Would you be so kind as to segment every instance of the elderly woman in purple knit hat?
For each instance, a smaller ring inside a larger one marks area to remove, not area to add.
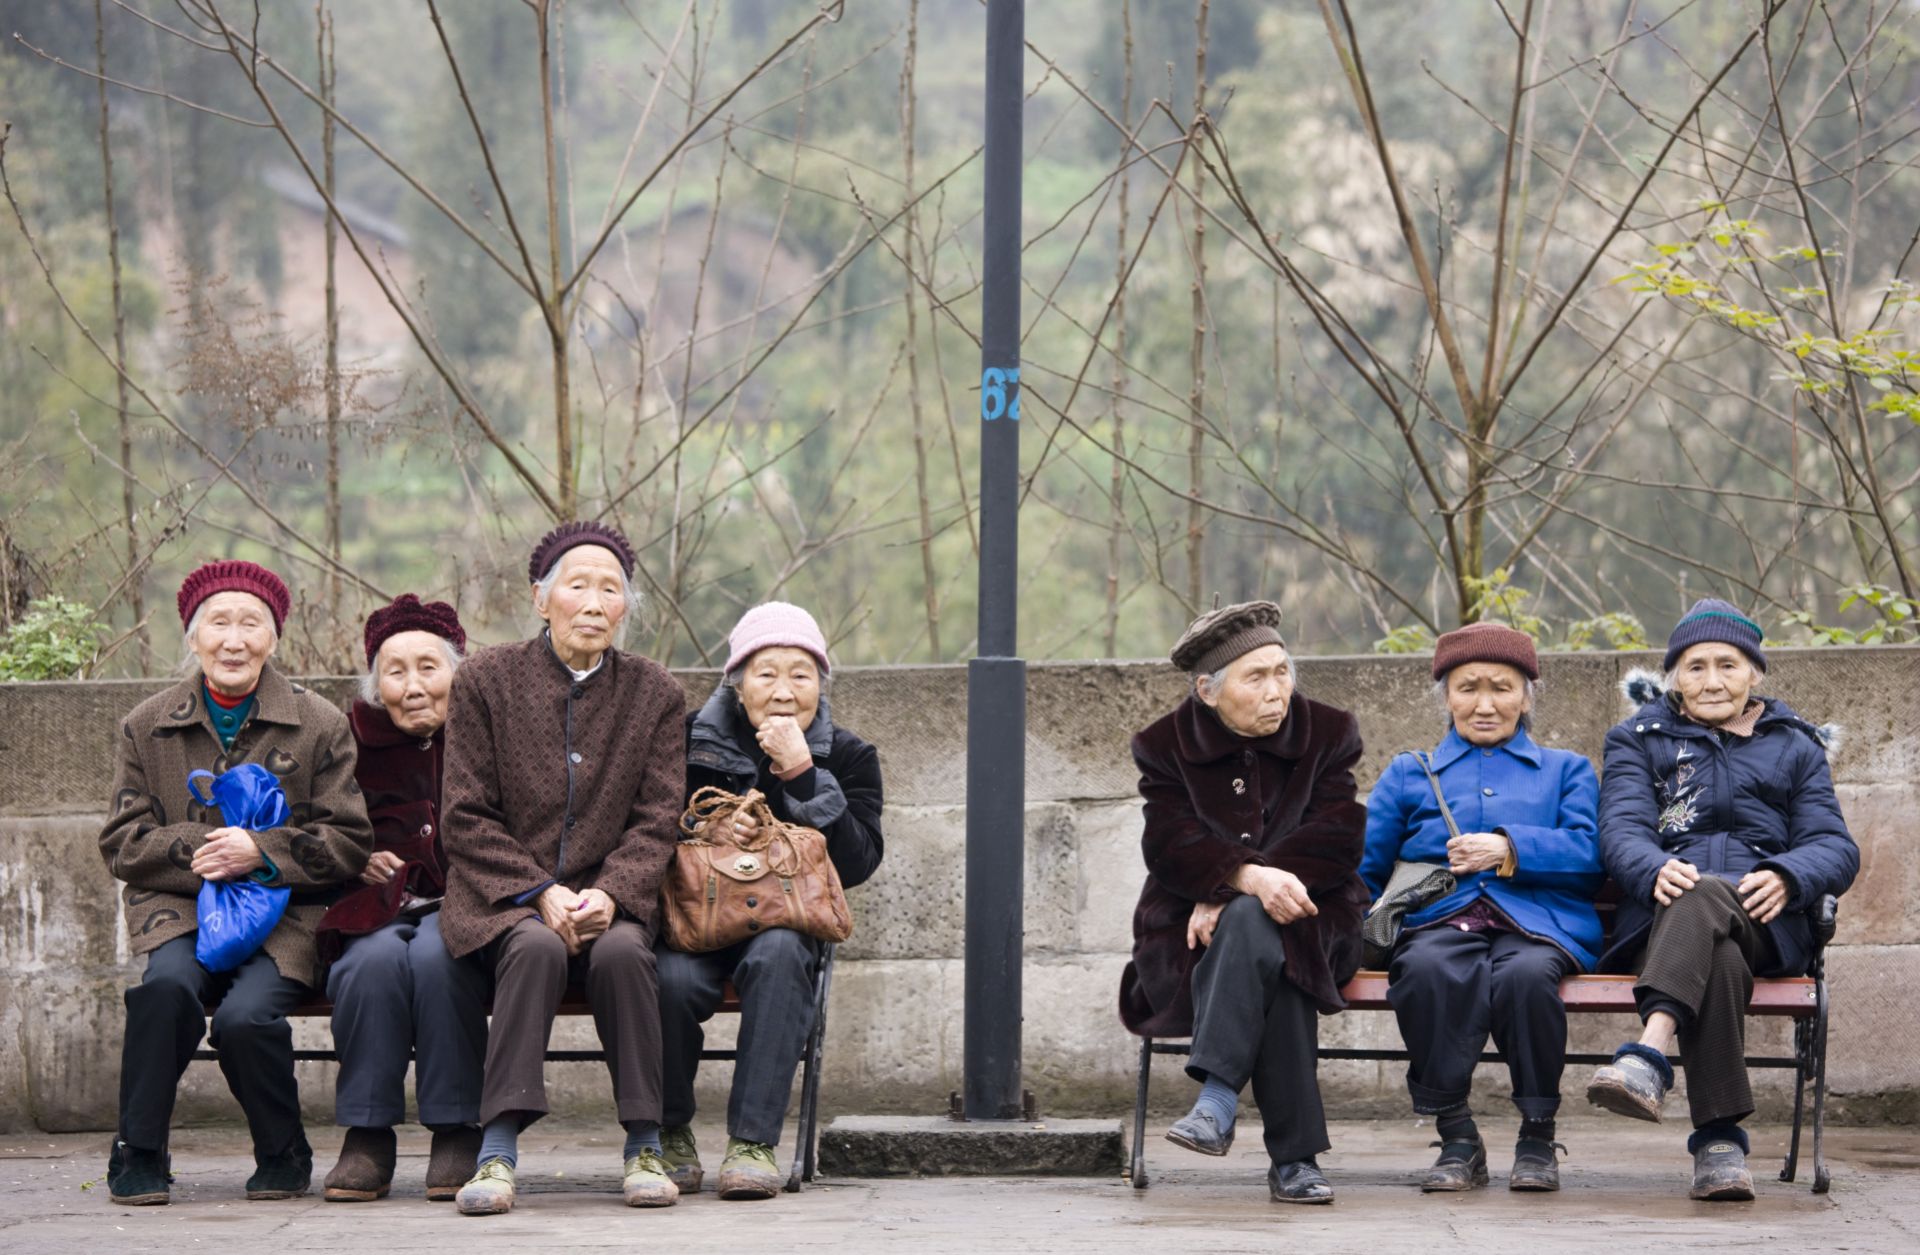
[[[336,1083],[336,1122],[347,1129],[339,1159],[325,1181],[326,1201],[368,1201],[387,1196],[397,1156],[394,1126],[405,1119],[405,1080],[410,1056],[415,1059],[418,1117],[433,1133],[425,1186],[429,1200],[449,1200],[474,1171],[479,1143],[478,1116],[486,1030],[487,974],[475,963],[450,957],[441,937],[439,912],[448,866],[442,840],[441,784],[446,720],[455,671],[464,657],[466,635],[453,606],[407,594],[370,615],[363,637],[369,669],[348,715],[358,749],[356,773],[376,836],[374,850],[358,884],[331,907],[318,925],[321,952],[331,963],[327,986],[340,1069]]]
[[[878,755],[870,744],[832,720],[826,695],[830,667],[825,639],[812,616],[800,607],[774,601],[749,609],[732,631],[723,681],[703,707],[687,717],[687,791],[713,785],[739,795],[758,788],[779,820],[819,829],[844,887],[854,887],[870,878],[882,859],[882,782]],[[718,1172],[717,1193],[726,1200],[770,1199],[782,1185],[775,1158],[796,1065],[811,1024],[813,970],[819,956],[818,943],[792,930],[774,929],[727,949],[695,955],[665,949],[657,955],[665,1056],[665,1156],[682,1191],[698,1191],[704,1174],[690,1125],[695,1112],[694,1083],[704,1039],[701,1026],[717,1009],[729,979],[741,998],[741,1021],[727,1117],[729,1140]],[[755,821],[743,816],[734,821],[747,836]]]
[[[455,1195],[462,1214],[503,1214],[515,1205],[518,1133],[549,1110],[542,1066],[554,1019],[571,979],[583,984],[610,1072],[618,1118],[626,1132],[621,1189],[629,1207],[671,1206],[679,1194],[660,1157],[661,1082],[660,1027],[653,944],[662,880],[677,840],[684,793],[684,691],[660,663],[619,648],[639,597],[631,584],[636,558],[626,538],[610,526],[590,521],[561,524],[536,545],[528,570],[533,606],[543,625],[530,640],[479,650],[459,669],[452,690],[447,725],[444,828],[449,874],[439,925],[449,953],[472,957],[494,977],[494,1001],[480,1096],[481,1143],[475,1174]]]
[[[1555,1127],[1566,1048],[1567,1018],[1558,988],[1564,976],[1593,969],[1603,932],[1591,900],[1604,880],[1595,836],[1598,781],[1585,756],[1536,744],[1529,729],[1539,671],[1533,639],[1506,625],[1476,622],[1445,634],[1437,640],[1431,671],[1449,727],[1433,751],[1398,755],[1389,763],[1369,796],[1367,842],[1360,873],[1377,897],[1393,882],[1449,874],[1446,888],[1410,904],[1389,964],[1389,996],[1410,1056],[1407,1081],[1415,1112],[1434,1116],[1441,1152],[1422,1180],[1423,1192],[1468,1191],[1489,1182],[1487,1150],[1468,1105],[1473,1072],[1490,1033],[1504,1053],[1521,1119],[1508,1186],[1517,1192],[1558,1190]]]
[[[1687,1069],[1694,1166],[1690,1197],[1711,1201],[1752,1199],[1754,1185],[1745,1161],[1750,1145],[1740,1123],[1754,1108],[1745,1065],[1744,1019],[1754,976],[1805,975],[1817,954],[1811,913],[1824,896],[1845,893],[1859,869],[1859,853],[1836,801],[1823,734],[1779,700],[1755,693],[1767,666],[1760,625],[1728,602],[1703,598],[1675,626],[1664,657],[1665,684],[1628,689],[1645,703],[1606,737],[1599,819],[1602,858],[1623,894],[1602,970],[1638,973],[1634,991],[1645,1031],[1596,1071],[1587,1091],[1590,1102],[1619,1114],[1655,1122],[1674,1078],[1668,1055],[1677,1040]]]

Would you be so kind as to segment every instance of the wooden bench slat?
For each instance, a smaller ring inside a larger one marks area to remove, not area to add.
[[[1577,975],[1563,980],[1559,991],[1569,1011],[1633,1013],[1636,1009],[1632,991],[1636,976],[1610,975]],[[1810,977],[1780,977],[1755,980],[1747,1014],[1801,1018],[1813,1016],[1818,1009],[1814,978]],[[1360,971],[1342,990],[1351,1010],[1385,1010],[1391,1007],[1387,999],[1388,974],[1381,971]]]

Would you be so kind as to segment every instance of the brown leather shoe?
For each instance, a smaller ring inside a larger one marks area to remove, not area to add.
[[[330,1202],[366,1202],[383,1198],[389,1193],[396,1163],[396,1137],[392,1128],[376,1129],[354,1127],[347,1130],[337,1162],[324,1180],[324,1199]]]
[[[433,1131],[425,1184],[426,1198],[430,1201],[454,1201],[461,1188],[475,1174],[482,1137],[480,1129],[471,1125]]]

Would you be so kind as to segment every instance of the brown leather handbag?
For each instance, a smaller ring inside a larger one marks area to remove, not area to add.
[[[778,821],[758,789],[742,797],[708,786],[695,793],[681,819],[682,836],[664,882],[662,896],[668,945],[685,953],[703,953],[728,947],[771,929],[786,928],[823,941],[838,943],[851,937],[852,920],[839,877],[820,831]],[[743,842],[734,840],[733,819],[744,810],[759,822],[755,834]]]

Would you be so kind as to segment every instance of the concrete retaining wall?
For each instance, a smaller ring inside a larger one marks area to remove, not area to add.
[[[121,715],[160,686],[157,682],[0,685],[0,1131],[104,1129],[113,1125],[125,987],[140,971],[128,954],[115,884],[104,872],[95,841],[109,792],[111,736]],[[1143,874],[1128,736],[1178,700],[1183,680],[1162,664],[1061,663],[1032,666],[1028,732],[1025,1077],[1045,1108],[1058,1114],[1121,1112],[1130,1102],[1135,1048],[1114,1015],[1115,989],[1130,946],[1129,917]],[[872,882],[853,893],[858,928],[837,969],[828,1034],[825,1103],[829,1112],[936,1112],[961,1079],[965,672],[961,667],[846,668],[835,677],[835,717],[879,745],[887,778],[887,860]],[[1858,1120],[1914,1120],[1920,1102],[1920,900],[1920,740],[1910,731],[1920,703],[1920,648],[1776,650],[1771,688],[1811,719],[1844,723],[1848,738],[1834,765],[1842,802],[1863,853],[1863,878],[1842,904],[1840,934],[1829,960],[1835,1004],[1831,1068],[1837,1113]],[[1440,730],[1421,658],[1302,659],[1302,688],[1358,712],[1368,748],[1360,777],[1365,789],[1395,750],[1432,744]],[[1549,656],[1536,728],[1541,741],[1597,756],[1605,730],[1623,714],[1617,676],[1644,655]],[[1322,1068],[1332,1114],[1395,1115],[1406,1112],[1402,1066],[1344,1062]],[[559,1104],[588,1112],[611,1108],[605,1074],[596,1065],[555,1064],[551,1074]],[[183,1087],[182,1119],[234,1117],[217,1068],[197,1064]],[[1352,1013],[1323,1021],[1324,1042],[1397,1044],[1390,1014]],[[331,1065],[300,1065],[303,1094],[313,1119],[331,1118]],[[1574,1048],[1611,1049],[1633,1025],[1578,1017]],[[1190,1088],[1167,1062],[1158,1093],[1168,1105],[1186,1098]],[[1763,1106],[1777,1113],[1790,1093],[1778,1075],[1761,1079]],[[724,1100],[725,1064],[702,1075],[709,1109]],[[564,1022],[555,1044],[591,1044],[590,1024]],[[1483,1068],[1482,1106],[1504,1091],[1504,1076]],[[325,1045],[324,1025],[299,1025],[302,1044]],[[1784,1053],[1785,1023],[1754,1026]],[[344,701],[347,682],[320,680],[317,689]],[[712,673],[688,673],[689,690],[705,695]]]

